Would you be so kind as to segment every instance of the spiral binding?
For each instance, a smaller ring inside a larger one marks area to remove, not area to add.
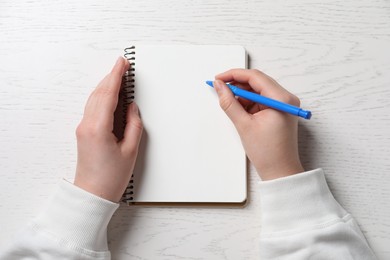
[[[134,197],[134,181],[133,176],[132,176],[130,181],[122,197],[122,202],[129,204],[134,204],[133,199],[134,201],[133,195]]]
[[[124,112],[127,112],[127,108],[130,103],[134,100],[134,90],[135,84],[134,86],[135,80],[134,81],[135,74],[135,45],[124,49],[125,52],[124,57],[129,61],[130,65],[131,65],[129,69],[125,74],[122,81],[123,87],[124,96],[125,100],[123,110],[124,108]],[[124,122],[126,122],[126,113],[124,113]]]
[[[135,46],[130,46],[132,47],[125,48],[124,51],[125,52],[124,57],[130,62],[130,67],[123,77],[122,82],[123,99],[124,99],[122,110],[123,110],[123,118],[122,116],[123,125],[126,126],[126,117],[127,113],[128,105],[133,102],[134,98],[135,78]],[[128,204],[133,204],[134,186],[134,174],[132,176],[129,183],[122,197],[122,201]]]

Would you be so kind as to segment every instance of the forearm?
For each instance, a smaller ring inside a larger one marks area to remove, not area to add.
[[[350,214],[343,209],[334,198],[328,187],[322,169],[310,171],[275,180],[260,182],[262,212],[261,253],[261,259],[309,259],[313,258],[328,259],[375,259],[375,256],[366,241],[357,224]]]

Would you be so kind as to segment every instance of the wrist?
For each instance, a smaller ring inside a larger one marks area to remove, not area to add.
[[[305,171],[300,161],[294,161],[296,162],[281,163],[277,163],[270,165],[266,167],[257,167],[255,164],[255,167],[260,177],[263,181],[271,180],[285,177],[304,172]]]
[[[83,190],[94,195],[109,201],[116,203],[120,200],[121,196],[122,193],[118,192],[118,190],[111,186],[109,182],[106,182],[103,184],[96,180],[91,182],[91,181],[81,179],[76,177],[74,181],[74,185]],[[117,192],[112,192],[112,190],[114,190]]]

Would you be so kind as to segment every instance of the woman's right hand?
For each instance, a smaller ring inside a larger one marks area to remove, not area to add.
[[[224,110],[235,126],[239,134],[244,148],[249,159],[253,164],[262,180],[269,180],[296,174],[304,171],[299,158],[298,145],[298,117],[281,112],[241,98],[236,98],[224,82],[228,82],[239,87],[262,95],[277,100],[296,106],[300,106],[300,100],[281,86],[273,79],[267,75],[257,70],[236,69],[232,69],[216,76],[214,86],[218,94],[221,108]]]

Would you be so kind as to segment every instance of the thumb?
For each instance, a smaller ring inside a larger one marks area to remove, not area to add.
[[[126,126],[124,132],[124,137],[122,141],[121,140],[121,144],[125,152],[128,154],[136,155],[141,138],[143,130],[143,125],[139,114],[139,110],[137,105],[134,101],[129,105],[127,113],[127,121]]]
[[[217,93],[219,98],[219,102],[220,106],[224,111],[236,127],[239,125],[241,121],[246,119],[248,116],[247,112],[244,109],[238,101],[234,96],[232,92],[224,82],[220,80],[215,80],[213,84],[214,87]]]

